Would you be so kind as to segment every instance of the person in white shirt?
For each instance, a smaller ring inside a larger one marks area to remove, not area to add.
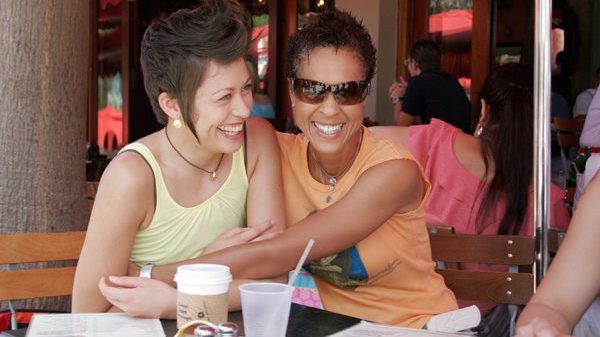
[[[596,84],[593,88],[589,88],[583,91],[577,96],[573,110],[573,118],[581,117],[585,118],[589,107],[596,92],[598,85],[600,85],[600,66],[596,71]]]

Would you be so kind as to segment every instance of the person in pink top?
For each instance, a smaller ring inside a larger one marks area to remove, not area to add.
[[[432,190],[426,204],[428,223],[434,225],[443,224],[453,226],[458,233],[493,235],[511,234],[532,235],[533,118],[533,74],[529,67],[515,63],[503,65],[493,70],[487,78],[482,89],[478,109],[473,113],[477,122],[474,135],[465,134],[460,129],[440,120],[432,120],[431,124],[406,127],[375,127],[370,130],[404,144],[423,167],[432,184]],[[504,317],[505,307],[498,306],[494,311],[493,303],[476,303],[487,317],[488,329],[496,335],[506,335],[508,331],[508,320],[496,318]],[[562,199],[562,192],[556,185],[551,186],[551,227],[566,228],[569,222],[569,215]],[[506,270],[506,266],[476,265],[467,265],[462,268],[494,270]],[[458,302],[461,307],[475,303]],[[498,326],[504,320],[503,327]]]

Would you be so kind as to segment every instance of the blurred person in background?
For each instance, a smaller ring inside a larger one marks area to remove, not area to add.
[[[405,126],[416,124],[429,124],[432,118],[442,120],[466,132],[471,132],[471,104],[463,88],[454,76],[440,70],[442,52],[438,45],[430,40],[419,40],[411,47],[409,57],[405,62],[411,76],[407,83],[403,78],[389,87],[389,96],[394,104],[394,116],[396,125]]]

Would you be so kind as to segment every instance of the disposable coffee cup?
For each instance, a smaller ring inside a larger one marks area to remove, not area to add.
[[[227,322],[228,316],[228,294],[229,288],[232,278],[229,267],[223,265],[209,264],[191,264],[179,266],[174,279],[177,284],[177,327],[179,328],[190,321],[199,320],[205,320],[215,324]]]

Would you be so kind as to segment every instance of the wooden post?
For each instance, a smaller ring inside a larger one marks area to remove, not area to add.
[[[41,231],[48,232],[84,229],[87,224],[88,213],[85,195],[85,168],[88,54],[90,1],[34,0],[0,1],[0,43],[3,51],[0,60],[0,90],[2,94],[0,108],[0,233],[32,232]],[[69,300],[54,298],[17,303],[17,307],[31,307],[56,310],[68,310]]]

